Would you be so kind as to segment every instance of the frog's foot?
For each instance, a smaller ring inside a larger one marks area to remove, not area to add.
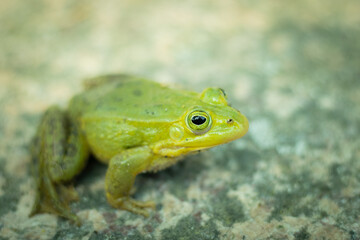
[[[72,186],[70,187],[60,184],[55,184],[52,183],[43,185],[48,185],[49,189],[39,188],[36,197],[30,216],[33,216],[37,214],[44,213],[49,213],[58,215],[67,219],[79,226],[81,223],[80,219],[73,213],[71,211],[68,204],[72,201],[78,200],[77,194],[75,190]]]
[[[73,186],[73,185],[66,186],[61,184],[58,185],[58,190],[63,201],[67,203],[75,202],[79,201],[79,196],[74,187]]]
[[[148,217],[149,216],[149,212],[144,209],[149,208],[154,210],[156,206],[155,202],[151,201],[141,201],[135,200],[129,197],[122,197],[115,199],[108,194],[107,193],[107,198],[110,204],[114,207],[120,209],[126,210],[130,212]]]

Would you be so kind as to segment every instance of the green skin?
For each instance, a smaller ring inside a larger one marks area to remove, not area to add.
[[[245,135],[248,129],[248,122],[245,116],[235,109],[228,105],[224,91],[218,88],[207,88],[201,94],[183,90],[171,89],[154,82],[139,78],[125,75],[109,75],[87,80],[84,84],[87,90],[71,99],[67,112],[62,110],[55,106],[48,109],[44,114],[32,147],[32,154],[37,163],[38,169],[36,177],[37,181],[37,194],[31,215],[39,213],[53,213],[68,219],[79,225],[81,220],[69,209],[69,202],[78,198],[74,189],[65,184],[72,179],[83,170],[90,152],[100,160],[108,165],[105,181],[105,190],[108,201],[113,207],[130,211],[137,214],[148,216],[147,208],[154,208],[156,203],[149,201],[143,202],[132,199],[130,195],[136,175],[143,172],[161,170],[173,164],[186,154],[232,141]],[[208,120],[204,123],[193,123],[191,117],[201,115]]]

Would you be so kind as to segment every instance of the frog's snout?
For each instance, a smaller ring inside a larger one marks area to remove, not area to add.
[[[236,121],[237,127],[236,127],[238,134],[237,138],[241,138],[242,137],[247,133],[249,127],[249,123],[247,118],[244,115],[240,114],[242,116],[239,118],[240,119]],[[235,121],[234,120],[230,121],[230,119],[226,122],[229,124],[234,124]]]
[[[223,133],[222,137],[224,142],[223,143],[232,141],[242,137],[247,133],[249,127],[249,123],[246,117],[239,112],[239,114],[238,115],[227,119],[225,125],[226,123],[226,128],[224,125]]]

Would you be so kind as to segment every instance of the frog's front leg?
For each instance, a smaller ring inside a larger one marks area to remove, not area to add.
[[[40,213],[52,213],[66,218],[80,225],[78,217],[72,213],[68,205],[69,201],[77,199],[77,195],[74,189],[65,185],[64,182],[71,180],[77,174],[82,170],[86,162],[88,155],[87,145],[84,138],[80,132],[79,128],[75,122],[71,121],[65,113],[57,107],[51,107],[44,114],[32,147],[32,152],[33,158],[37,163],[36,179],[37,181],[37,192],[35,202],[30,216]]]
[[[106,176],[105,182],[106,194],[108,201],[113,207],[126,210],[138,214],[145,216],[149,215],[148,211],[144,210],[144,208],[155,208],[155,203],[151,201],[143,202],[132,199],[129,195],[135,180],[136,175],[148,169],[153,161],[156,157],[149,147],[139,147],[126,150],[112,158],[110,161]]]

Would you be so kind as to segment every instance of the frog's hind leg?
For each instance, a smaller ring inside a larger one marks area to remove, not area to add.
[[[77,125],[68,119],[65,113],[57,107],[51,107],[45,113],[43,117],[36,136],[31,148],[33,158],[37,163],[37,168],[35,172],[37,188],[36,198],[30,216],[40,213],[53,213],[68,219],[77,224],[80,224],[78,217],[72,213],[69,207],[69,202],[78,199],[76,191],[72,187],[68,187],[64,183],[70,180],[84,168],[88,154],[87,146],[83,137],[80,133]]]

